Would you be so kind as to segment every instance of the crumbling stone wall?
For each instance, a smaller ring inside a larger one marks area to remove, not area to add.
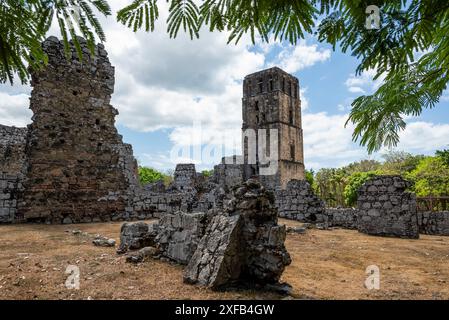
[[[75,50],[72,46],[70,57],[66,58],[62,42],[51,36],[42,45],[49,58],[47,67],[32,74],[32,88],[30,108],[33,112],[33,122],[29,127],[26,155],[28,163],[23,198],[19,205],[19,213],[28,221],[55,223],[87,222],[96,220],[107,221],[113,216],[124,215],[127,204],[126,194],[137,182],[137,165],[133,159],[131,146],[124,144],[114,125],[117,110],[109,104],[114,88],[114,68],[110,63],[106,52],[101,44],[96,46],[94,56],[91,56],[85,40],[80,39],[83,53],[83,62],[79,61]],[[105,197],[109,197],[108,201],[100,201]]]
[[[440,235],[449,236],[449,211],[433,212],[427,211],[425,212],[418,212],[418,221],[419,229],[420,233],[424,234],[435,235]]]
[[[315,195],[309,183],[305,180],[290,180],[287,184],[285,189],[277,188],[275,195],[276,197],[276,206],[278,209],[278,213],[280,217],[311,223],[323,223],[327,221],[324,201]]]
[[[221,163],[215,166],[214,167],[213,178],[214,182],[218,184],[222,189],[229,192],[233,187],[242,183],[245,179],[244,165],[239,163],[243,160],[242,157],[232,156],[234,157],[223,157]]]
[[[358,220],[358,230],[361,232],[374,235],[389,236],[408,238],[419,238],[418,228],[416,196],[413,194],[405,191],[411,184],[399,176],[378,176],[370,179],[362,185],[358,191],[358,197],[357,206],[359,211]]]
[[[174,174],[174,180],[173,184],[178,190],[182,191],[186,191],[194,189],[196,185],[196,181],[197,175],[196,170],[194,164],[177,164]]]
[[[22,128],[12,127],[0,125],[0,173],[5,173],[13,175],[18,175],[22,173],[26,162],[25,149],[26,144],[27,128]]]
[[[272,193],[266,191],[257,180],[250,179],[234,190],[233,198],[227,206],[224,212],[213,217],[206,230],[192,258],[184,271],[184,282],[195,283],[217,289],[240,283],[253,284],[257,283],[266,284],[274,284],[278,282],[285,267],[291,263],[291,259],[284,245],[286,234],[285,225],[277,225],[277,214],[274,204],[274,197]]]
[[[11,223],[15,220],[17,213],[17,203],[21,190],[22,192],[21,176],[13,175],[6,173],[0,173],[0,223]]]
[[[325,210],[326,220],[327,226],[332,227],[339,227],[347,229],[357,229],[357,224],[358,210],[353,208],[326,208]]]

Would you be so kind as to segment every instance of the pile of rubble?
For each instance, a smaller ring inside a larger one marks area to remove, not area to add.
[[[140,249],[129,254],[127,260],[133,262],[139,262],[150,256],[167,259],[182,264],[187,264],[184,273],[184,282],[195,283],[215,289],[219,289],[242,284],[277,285],[285,267],[292,262],[284,244],[286,233],[285,225],[277,225],[277,212],[274,206],[274,195],[263,188],[257,180],[250,179],[234,189],[233,197],[223,210],[216,211],[212,210],[207,213],[185,213],[179,212],[172,215],[166,215],[156,224],[148,225],[142,222],[131,224],[125,223],[122,228],[120,247],[118,253],[122,253],[130,249]]]

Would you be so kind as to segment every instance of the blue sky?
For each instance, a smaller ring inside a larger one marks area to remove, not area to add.
[[[372,92],[380,83],[371,80],[372,73],[368,72],[358,78],[353,75],[358,61],[348,54],[332,51],[330,46],[317,43],[311,36],[294,46],[277,43],[251,45],[248,37],[244,37],[238,45],[226,45],[227,35],[202,32],[200,40],[190,41],[185,34],[174,40],[169,39],[165,32],[164,16],[167,12],[162,8],[160,21],[154,33],[134,33],[115,22],[115,18],[102,19],[108,41],[105,45],[112,63],[116,68],[116,82],[112,105],[118,109],[117,126],[125,141],[133,145],[134,153],[141,164],[164,170],[174,168],[175,163],[193,161],[184,157],[172,160],[171,155],[174,146],[183,147],[192,144],[219,148],[224,144],[237,144],[226,153],[230,154],[239,149],[241,118],[241,81],[246,74],[276,65],[297,76],[300,80],[303,115],[305,166],[314,169],[339,166],[368,157],[364,149],[351,141],[352,127],[344,128],[351,101],[360,94]],[[449,94],[445,93],[440,104],[434,110],[426,110],[420,117],[408,119],[408,127],[401,135],[401,141],[397,149],[414,153],[433,154],[436,149],[447,148],[449,144]],[[0,84],[0,124],[22,126],[30,122],[31,113],[28,109],[29,86]],[[193,159],[199,169],[210,168],[218,161],[221,155],[217,154],[214,158],[201,163],[200,159]],[[126,4],[126,0],[113,2],[113,9],[117,9]],[[386,149],[369,157],[379,159]],[[53,27],[50,33],[59,36],[57,28]]]

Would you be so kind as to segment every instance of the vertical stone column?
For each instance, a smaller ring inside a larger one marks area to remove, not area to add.
[[[80,39],[84,58],[81,63],[73,46],[69,58],[65,55],[63,43],[54,37],[50,37],[42,45],[48,56],[48,65],[43,69],[32,74],[32,90],[30,108],[34,114],[29,129],[26,153],[28,161],[23,199],[19,205],[19,211],[27,221],[57,223],[86,222],[110,219],[114,215],[124,214],[127,199],[119,196],[108,198],[108,201],[98,201],[101,197],[124,194],[137,182],[137,170],[131,146],[124,144],[114,125],[117,110],[109,104],[114,88],[114,68],[110,63],[106,52],[101,44],[95,46],[95,53],[92,57],[85,41]]]

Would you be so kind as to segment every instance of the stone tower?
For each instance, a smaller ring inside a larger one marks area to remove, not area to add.
[[[258,175],[261,182],[269,189],[274,189],[279,186],[284,189],[288,181],[295,179],[304,179],[303,135],[301,124],[301,103],[299,95],[299,86],[298,79],[277,67],[268,69],[251,74],[245,77],[243,84],[243,127],[243,150],[245,166],[245,176]],[[256,150],[262,150],[271,157],[270,148],[276,148],[278,155],[276,162],[277,166],[276,173],[264,174],[268,171],[263,168],[275,163],[266,164],[266,161],[260,161],[259,152],[256,152],[256,159],[252,161],[255,148],[250,147],[251,131],[255,132]],[[277,144],[270,144],[270,139],[274,139],[273,134],[277,136]],[[266,129],[265,133],[259,130]]]
[[[65,54],[63,42],[54,37],[49,37],[42,45],[48,56],[48,65],[43,69],[32,73],[32,88],[30,108],[33,112],[32,124],[28,126],[28,135],[26,148],[27,166],[23,197],[19,204],[18,220],[55,223],[106,221],[124,214],[127,204],[124,194],[137,185],[137,164],[132,154],[132,146],[124,144],[114,125],[117,110],[109,104],[114,88],[114,68],[110,63],[106,52],[101,44],[96,46],[95,55],[91,56],[86,41],[80,38],[84,61],[80,62],[74,46],[68,59]],[[107,197],[107,201],[102,200]]]

